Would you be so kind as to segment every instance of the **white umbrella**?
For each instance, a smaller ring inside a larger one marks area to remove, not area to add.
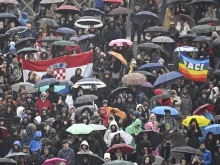
[[[174,51],[188,52],[198,52],[198,49],[195,47],[187,46],[183,46],[181,47],[177,47]]]
[[[80,80],[75,83],[72,87],[74,88],[78,88],[80,86],[84,89],[91,89],[91,87],[94,83],[97,87],[98,88],[102,88],[106,87],[106,84],[100,80],[95,78],[84,78]]]
[[[82,17],[76,21],[74,25],[79,28],[88,28],[91,26],[89,25],[94,25],[94,28],[99,28],[103,26],[103,22],[102,24],[101,20],[97,19],[94,17],[89,16],[86,16]]]
[[[24,86],[27,93],[34,93],[38,91],[38,89],[36,88],[34,88],[34,84],[33,84],[26,82],[19,82],[21,83],[14,84],[10,87],[12,87],[12,91],[19,92],[19,90],[20,86]]]
[[[120,134],[121,138],[122,137],[126,144],[129,144],[127,145],[131,144],[131,142],[133,138],[130,134],[127,133],[122,130],[118,131],[114,133],[111,134],[108,140],[108,143],[110,147],[111,145],[112,140],[116,134]]]
[[[152,41],[154,43],[171,43],[175,42],[172,38],[165,36],[158,36],[160,37],[153,38]]]

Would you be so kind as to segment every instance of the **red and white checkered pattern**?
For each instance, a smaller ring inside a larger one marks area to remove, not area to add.
[[[64,68],[60,68],[58,69],[53,71],[53,75],[55,76],[57,80],[65,79],[66,77],[66,70]]]

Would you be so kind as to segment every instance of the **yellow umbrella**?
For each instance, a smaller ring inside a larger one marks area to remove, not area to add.
[[[199,124],[199,127],[206,126],[210,123],[210,122],[211,121],[203,116],[195,115],[193,116],[189,116],[184,120],[183,120],[182,124],[187,127],[189,126],[191,119],[196,119],[198,124]]]
[[[114,56],[122,62],[122,64],[127,65],[127,62],[122,55],[113,51],[109,51],[108,53]]]

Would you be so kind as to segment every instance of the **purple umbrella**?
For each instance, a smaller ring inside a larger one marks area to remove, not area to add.
[[[142,87],[145,87],[154,88],[152,84],[149,82],[144,82],[142,85]]]

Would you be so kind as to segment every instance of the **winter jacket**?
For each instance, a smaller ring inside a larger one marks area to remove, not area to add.
[[[103,93],[98,89],[95,91],[91,90],[90,89],[89,94],[94,95],[98,97],[98,99],[93,102],[99,107],[103,106],[102,105],[102,102],[104,99]]]
[[[180,111],[181,102],[182,102],[179,96],[177,96],[177,94],[175,90],[171,90],[171,94],[173,92],[176,94],[171,96],[171,100],[173,101],[173,107],[179,111]]]
[[[13,111],[12,113],[12,110],[11,111],[9,114],[7,111],[1,114],[1,117],[4,117],[5,121],[5,126],[9,131],[10,129],[10,125],[14,124],[13,123],[13,119],[14,120],[16,115]],[[12,109],[12,105],[10,104],[6,104],[5,108],[6,110],[8,106],[11,106],[11,110]]]
[[[134,97],[130,94],[129,93],[127,97],[124,101],[123,104],[125,108],[125,112],[126,114],[130,111],[128,110],[135,110],[136,108],[136,103]],[[130,102],[127,100],[130,98],[132,98],[132,101]]]
[[[35,30],[31,29],[27,29],[26,31],[21,34],[21,38],[31,37],[36,38],[36,34]]]
[[[104,96],[105,99],[107,99],[107,98],[111,92],[115,87],[115,85],[113,79],[110,77],[106,79],[103,75],[103,81],[106,85],[106,87],[102,88],[102,92]]]
[[[220,93],[219,92],[219,88],[218,87],[214,87],[211,91],[211,93],[209,97],[209,98],[212,102],[213,103],[215,104]],[[215,95],[214,93],[215,90]]]
[[[69,148],[67,149],[63,148],[59,151],[58,156],[58,158],[61,158],[67,160],[69,165],[75,165],[75,155],[73,149]]]
[[[193,104],[195,101],[196,101],[200,94],[198,93],[200,93],[199,90],[198,86],[194,85],[193,86],[191,85],[186,85],[185,87],[187,90],[191,98]]]
[[[160,123],[159,126],[160,128],[164,128],[165,126],[166,125],[161,122],[164,120],[165,120],[165,123],[169,123],[170,125],[171,130],[175,131],[177,128],[176,122],[175,118],[171,116],[169,117],[165,117],[167,116],[163,117],[160,119]]]
[[[109,126],[109,129],[107,130],[106,131],[103,138],[105,143],[106,143],[106,146],[109,147],[110,147],[110,144],[108,144],[109,138],[110,138],[112,133],[113,133],[111,129],[111,128],[114,124],[116,127],[115,133],[116,132],[118,131],[118,123],[117,125],[116,121],[112,121]]]
[[[181,94],[180,98],[181,100],[180,111],[182,115],[187,115],[191,114],[192,110],[192,102],[190,97],[187,93],[186,95],[182,93]]]
[[[38,149],[42,149],[42,145],[39,138],[39,140],[37,140],[36,137],[37,137],[41,138],[42,136],[42,135],[41,131],[37,131],[35,134],[34,138],[35,138],[33,141],[32,139],[29,145],[30,148],[32,153],[35,152],[37,152]]]
[[[102,8],[104,7],[104,3],[103,0],[95,0],[95,7]]]
[[[80,151],[77,153],[86,153],[84,152],[94,153],[90,151],[88,142],[85,140],[80,144]],[[84,145],[87,146],[87,149],[85,150],[84,151],[82,146]]]
[[[39,111],[40,114],[42,114],[42,108],[45,107],[46,107],[49,112],[51,108],[51,104],[49,100],[47,99],[43,102],[41,98],[41,97],[43,94],[47,95],[44,93],[42,92],[39,99],[36,101],[36,106]]]
[[[181,22],[177,22],[177,24],[176,29],[180,32],[180,36],[181,35],[187,34],[188,31],[190,31],[190,27],[188,23],[186,21],[184,24],[182,29],[181,24]]]
[[[207,104],[211,104],[212,103],[210,99],[208,98],[204,99],[201,97],[199,97],[196,102],[196,108],[197,108],[203,105]]]
[[[34,139],[34,134],[32,130],[32,128],[30,125],[26,127],[26,133],[23,133],[21,137],[21,145],[23,146],[24,145],[29,146],[30,142]],[[31,133],[29,134],[27,134],[27,131]]]
[[[13,152],[14,145],[20,146],[19,147],[18,152],[22,151],[21,150],[21,145],[20,141],[15,141],[13,144],[13,148],[10,150],[8,154],[11,154],[15,152],[14,150]]]
[[[170,22],[172,22],[173,17],[173,13],[171,9],[167,8],[165,14],[164,20],[163,27],[169,29],[170,27]]]
[[[205,151],[203,151],[203,154],[204,155],[200,156],[200,160],[204,161],[204,165],[211,165],[212,163],[212,157],[211,152],[205,149]]]
[[[77,68],[75,72],[75,76],[74,74],[70,79],[70,81],[74,83],[74,84],[78,81],[82,79],[84,78],[80,75],[82,74],[78,75],[77,72],[78,69],[82,71],[81,72],[83,71],[79,68]]]
[[[215,154],[213,158],[213,165],[219,165],[220,163],[220,152],[218,152],[218,151],[220,147],[219,145],[217,148],[217,152]]]
[[[6,137],[5,141],[4,145],[5,143],[5,149],[7,153],[8,153],[11,148],[12,150],[13,144],[16,140],[17,141],[21,141],[21,139],[19,135],[13,135],[11,131],[11,134]],[[11,130],[12,132],[12,129],[16,130],[16,128],[12,127]]]
[[[88,142],[89,148],[92,153],[97,154],[100,158],[101,156],[101,151],[100,144],[97,140],[93,139],[91,140],[87,140]]]
[[[53,127],[50,131],[50,134],[48,140],[51,140],[52,147],[53,145],[55,148],[60,149],[61,148],[61,144],[60,140],[57,135],[56,131]]]
[[[28,17],[28,13],[24,12],[22,12],[22,18],[19,19],[19,21],[21,25],[21,26],[25,26],[27,21],[29,20]]]
[[[198,132],[195,132],[194,127],[189,127],[188,131],[187,129],[187,133],[186,135],[189,139],[188,138],[187,146],[189,146],[195,148],[199,148],[199,144],[200,146],[199,141],[199,137],[203,136],[202,135],[201,129],[198,127],[197,128]]]

